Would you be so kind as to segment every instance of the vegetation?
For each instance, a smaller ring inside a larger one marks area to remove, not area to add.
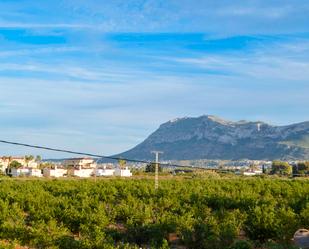
[[[298,175],[302,175],[304,176],[309,174],[309,162],[299,162],[293,169],[293,174]]]
[[[42,161],[42,157],[39,155],[38,154],[35,158],[36,163],[37,162],[41,162]]]
[[[14,168],[19,169],[17,168],[22,168],[22,164],[20,162],[13,160],[11,163],[10,161],[9,168]]]
[[[28,168],[29,162],[31,162],[33,159],[34,161],[34,156],[32,155],[26,155],[25,158],[25,160]]]
[[[272,166],[270,173],[273,174],[288,176],[294,175],[295,176],[308,176],[309,174],[309,161],[299,162],[297,164],[291,165],[287,162],[277,161],[273,161]]]
[[[55,167],[55,164],[50,162],[41,162],[38,164],[38,168],[42,169],[46,168],[50,169]]]
[[[154,190],[153,180],[141,179],[126,179],[80,180],[69,179],[63,180],[19,180],[5,179],[0,180],[0,248],[14,248],[13,244],[33,248],[141,248],[168,248],[182,245],[186,248],[206,249],[239,248],[294,248],[290,243],[294,233],[298,228],[309,227],[309,181],[300,179],[292,180],[281,178],[274,179],[255,177],[250,179],[239,177],[224,178],[216,177],[194,179],[175,177],[175,179],[162,180],[158,191]]]
[[[287,162],[277,161],[273,161],[272,166],[271,174],[277,174],[281,175],[290,176],[292,174],[292,170],[293,170],[291,165]]]
[[[124,169],[126,165],[126,161],[122,159],[121,158],[118,162],[121,169]]]
[[[145,172],[149,173],[153,172],[151,173],[155,172],[156,164],[157,163],[150,163],[146,165]],[[162,168],[160,164],[158,164],[158,172],[162,172]]]

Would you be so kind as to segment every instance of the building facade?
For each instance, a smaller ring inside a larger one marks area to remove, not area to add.
[[[95,163],[94,159],[90,158],[69,158],[71,159],[67,159],[63,162],[63,166],[67,168],[80,168],[78,167],[87,168],[94,168],[96,167],[96,163]]]
[[[130,168],[129,170],[127,166],[125,169],[123,169],[119,168],[115,169],[115,176],[126,177],[131,177],[132,175],[131,170],[130,172]]]
[[[25,157],[7,156],[4,156],[0,157],[0,170],[4,172],[6,172],[6,169],[8,169],[11,163],[14,162],[20,163],[23,168],[36,168],[38,167],[38,163],[34,160],[36,159],[27,160],[27,158]]]
[[[56,166],[52,169],[53,168],[44,168],[43,171],[43,176],[46,177],[54,177],[58,178],[59,177],[63,177],[67,175],[67,169],[59,168]]]

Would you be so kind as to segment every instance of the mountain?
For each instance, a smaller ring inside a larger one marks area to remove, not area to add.
[[[206,115],[195,118],[180,118],[169,121],[163,124],[144,141],[132,149],[118,155],[122,157],[147,160],[154,158],[150,151],[157,150],[165,152],[161,157],[162,160],[183,160],[206,159],[214,159],[235,160],[244,159],[267,160],[281,159],[282,160],[309,160],[309,122],[305,122],[286,126],[275,126],[262,122],[257,122],[241,121],[235,122],[229,121],[210,115]]]

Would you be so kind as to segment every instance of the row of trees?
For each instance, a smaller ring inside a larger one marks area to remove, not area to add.
[[[281,175],[285,176],[298,175],[302,176],[309,175],[309,161],[305,162],[300,162],[295,165],[291,165],[287,162],[281,161],[274,161],[273,160],[271,170],[267,173]],[[145,167],[145,172],[155,172],[155,163],[149,163],[151,164],[147,164],[146,169]],[[159,163],[159,170],[161,173],[162,169]],[[254,169],[255,165],[252,165],[251,168]]]
[[[153,173],[155,172],[156,164],[154,163],[150,163],[148,164],[147,164],[145,168],[145,172],[149,173]],[[158,171],[161,172],[162,172],[162,168],[160,164],[158,164]]]
[[[293,169],[293,174],[306,175],[308,175],[309,173],[309,161],[305,162],[301,162],[294,166]]]
[[[0,243],[15,243],[33,248],[78,248],[83,249],[98,248],[168,248],[174,246],[182,246],[186,248],[204,249],[239,248],[294,248],[290,243],[294,233],[298,228],[309,227],[309,181],[301,180],[290,180],[255,178],[249,179],[243,178],[184,179],[161,180],[159,189],[155,192],[152,180],[122,179],[88,180],[30,180],[26,181],[14,180],[0,180]]]
[[[294,175],[308,175],[309,173],[309,162],[300,162],[295,165],[291,165],[287,162],[277,161],[273,161],[272,165],[271,174],[276,174],[289,176],[293,174]]]

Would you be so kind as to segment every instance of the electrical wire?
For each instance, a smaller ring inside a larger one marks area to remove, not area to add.
[[[144,160],[134,159],[119,157],[101,155],[85,152],[80,152],[69,150],[44,146],[38,145],[33,145],[25,143],[15,142],[4,140],[0,140],[0,143],[12,145],[25,147],[39,149],[57,152],[60,152],[70,154],[86,156],[98,158],[102,158],[107,159],[120,161],[118,160],[124,160],[129,162],[138,163],[151,164],[155,164],[155,162],[153,161],[148,161]],[[160,163],[158,164],[162,167],[169,167],[186,168],[190,168],[208,170],[216,170],[216,168],[209,168],[197,166],[187,165],[182,165],[166,163]]]

